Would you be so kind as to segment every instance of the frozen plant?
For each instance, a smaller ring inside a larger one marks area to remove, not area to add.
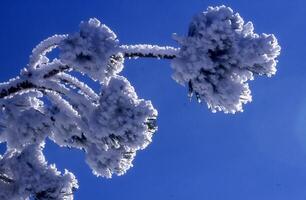
[[[84,150],[86,154],[86,161],[95,175],[111,178],[113,174],[122,175],[130,168],[137,151],[145,148],[151,143],[153,134],[157,131],[156,121],[157,113],[151,102],[139,98],[133,87],[126,78],[119,75],[123,68],[124,58],[149,58],[170,59],[173,70],[173,79],[182,85],[188,87],[190,97],[194,95],[199,102],[204,103],[214,112],[219,111],[230,113],[242,111],[243,104],[251,101],[251,94],[247,81],[258,75],[273,76],[276,71],[277,56],[281,53],[275,36],[267,34],[256,34],[251,22],[244,23],[243,19],[227,7],[209,7],[206,11],[195,16],[191,22],[186,36],[173,36],[180,46],[178,48],[145,44],[141,45],[122,45],[113,31],[95,18],[81,23],[79,32],[67,35],[55,35],[41,42],[32,52],[29,63],[16,78],[0,84],[0,142],[7,144],[7,151],[0,158],[0,199],[15,200],[33,199],[42,200],[73,200],[73,191],[79,187],[77,181],[72,173],[66,170],[63,174],[56,169],[55,165],[48,165],[42,152],[47,137],[60,146]],[[76,75],[75,71],[87,76],[100,84],[100,89],[94,89],[78,79],[81,75]],[[57,48],[60,49],[58,59],[49,60],[47,53]]]
[[[245,23],[238,13],[234,13],[231,9],[224,6],[220,7],[209,7],[206,12],[201,13],[195,16],[189,27],[188,34],[186,37],[181,37],[175,36],[175,38],[181,46],[180,50],[172,64],[174,71],[173,77],[178,83],[188,86],[190,96],[194,94],[199,102],[206,102],[208,106],[213,112],[220,111],[227,113],[234,113],[238,111],[242,111],[242,105],[252,100],[251,93],[247,81],[254,79],[254,75],[262,75],[271,76],[275,74],[276,70],[277,57],[280,53],[280,48],[274,35],[262,34],[253,33],[254,29],[252,22]]]

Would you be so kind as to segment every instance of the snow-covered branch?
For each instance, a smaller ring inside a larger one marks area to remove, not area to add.
[[[173,35],[180,47],[160,46],[147,44],[135,45],[121,45],[114,31],[94,18],[81,23],[79,32],[67,35],[55,35],[43,41],[33,49],[27,68],[23,69],[18,77],[0,84],[0,142],[7,142],[7,151],[0,159],[0,199],[15,200],[33,198],[41,200],[53,199],[72,200],[74,191],[78,186],[74,175],[66,170],[63,175],[52,165],[48,165],[42,153],[45,139],[49,138],[60,146],[82,149],[86,152],[86,161],[95,175],[110,178],[113,174],[122,175],[131,167],[137,151],[146,148],[152,141],[152,137],[157,130],[156,119],[158,114],[151,102],[138,97],[133,87],[127,79],[119,75],[123,68],[124,58],[153,58],[170,60],[174,72],[172,78],[189,89],[189,96],[194,95],[200,103],[206,103],[213,112],[220,111],[227,113],[234,113],[243,110],[242,105],[252,100],[248,82],[259,75],[273,76],[276,72],[277,57],[280,53],[280,48],[274,35],[270,34],[256,34],[252,22],[244,23],[243,19],[231,9],[224,6],[210,7],[206,11],[196,15],[191,22],[186,36]],[[83,81],[82,75],[97,82],[99,87],[91,87]],[[60,49],[56,59],[50,60],[47,54],[56,48]]]
[[[73,191],[78,188],[78,184],[73,174],[66,170],[64,174],[62,174],[56,169],[55,165],[48,165],[42,152],[42,146],[29,145],[24,150],[20,152],[13,150],[7,151],[4,156],[0,158],[0,172],[4,178],[0,180],[0,199],[11,200],[23,200],[32,197],[39,200],[73,200]]]
[[[148,44],[141,44],[137,45],[122,45],[119,47],[121,52],[124,54],[124,57],[129,58],[152,58],[167,59],[171,59],[175,58],[179,51],[179,50],[180,49],[169,46],[148,45],[146,45]]]
[[[51,37],[50,37],[43,41],[35,47],[32,51],[32,55],[30,56],[29,67],[35,69],[35,68],[39,68],[41,65],[49,62],[49,60],[46,55],[49,51],[50,52],[58,46],[67,36],[68,35],[55,35]]]

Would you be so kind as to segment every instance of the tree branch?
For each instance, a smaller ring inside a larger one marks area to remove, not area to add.
[[[179,48],[176,48],[168,46],[149,45],[143,44],[137,45],[121,45],[119,48],[121,53],[123,53],[125,58],[149,58],[168,59],[172,59],[176,58],[178,51],[179,53]],[[31,80],[33,74],[29,72],[21,78],[17,78],[10,82],[0,85],[0,99],[4,98],[13,94],[27,89],[36,88],[42,90],[45,88],[41,88],[32,83]],[[50,78],[56,75],[61,72],[67,71],[72,68],[67,65],[59,64],[57,61],[54,66],[50,65],[50,70],[39,76],[44,79]],[[43,67],[42,69],[36,69],[39,71],[40,70],[44,71]],[[36,71],[32,71],[34,73],[38,71]]]
[[[37,88],[37,86],[36,86],[32,83],[27,80],[23,80],[25,81],[16,82],[18,83],[14,84],[11,86],[7,88],[2,88],[0,92],[0,99],[3,98],[4,98],[11,95],[15,93],[26,89]]]
[[[121,52],[124,54],[124,57],[129,58],[139,58],[137,57],[145,58],[149,58],[168,59],[174,59],[179,51],[179,48],[176,48],[168,46],[149,45],[145,44],[139,44],[137,45],[122,45],[119,47]]]
[[[54,90],[51,89],[46,87],[40,86],[38,86],[28,80],[24,80],[24,81],[19,82],[13,85],[6,89],[2,89],[0,93],[0,99],[2,99],[9,96],[17,93],[24,90],[36,89],[42,92],[49,91],[54,91]],[[61,94],[61,92],[57,91],[54,92]]]
[[[57,68],[59,69],[54,69],[50,71],[44,75],[42,75],[44,76],[42,77],[46,79],[51,77],[61,72],[63,72],[71,68],[67,65],[61,65]]]
[[[66,71],[70,69],[70,67],[66,65],[64,65],[58,62],[57,62],[50,65],[49,66],[50,68],[46,70],[46,72],[41,75],[38,73],[40,73],[44,72],[44,68],[35,69],[34,71],[27,71],[23,73],[21,73],[21,76],[14,79],[12,79],[8,82],[1,84],[0,85],[0,99],[7,97],[23,90],[30,89],[35,89],[44,90],[48,88],[38,86],[34,83],[33,79],[40,77],[44,79],[47,79],[52,77],[61,72],[62,72]]]

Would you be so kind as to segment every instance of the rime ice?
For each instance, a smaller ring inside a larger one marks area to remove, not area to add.
[[[95,19],[91,19],[87,22],[81,22],[80,32],[70,35],[55,35],[43,41],[33,49],[28,68],[23,69],[18,77],[0,85],[0,142],[6,142],[8,149],[0,161],[0,199],[22,200],[31,197],[39,199],[56,199],[69,200],[73,199],[72,191],[78,187],[75,177],[69,171],[62,175],[56,169],[54,165],[48,165],[43,156],[42,151],[45,139],[48,137],[60,146],[82,149],[86,152],[86,161],[95,175],[111,178],[112,174],[122,175],[130,168],[137,151],[146,147],[152,140],[153,133],[157,130],[156,123],[157,112],[153,107],[150,101],[139,99],[134,89],[126,78],[115,75],[122,70],[124,60],[118,46],[118,41],[114,33],[107,27]],[[78,71],[98,82],[101,86],[99,91],[94,90],[69,72]],[[60,59],[49,60],[46,54],[56,48],[60,48]]]
[[[196,15],[190,25],[187,37],[174,37],[182,47],[176,59],[173,60],[172,65],[174,72],[173,77],[178,83],[188,86],[190,95],[194,95],[201,102],[206,102],[208,106],[213,112],[218,111],[222,111],[226,113],[234,113],[238,111],[242,111],[242,105],[252,100],[251,95],[247,81],[253,79],[255,75],[265,75],[270,76],[275,74],[277,61],[276,58],[280,52],[280,48],[274,35],[263,34],[259,35],[253,32],[254,28],[251,22],[245,23],[238,13],[234,13],[230,8],[223,6],[218,7],[209,7],[207,11]]]
[[[21,152],[14,150],[7,151],[4,156],[0,158],[0,171],[2,175],[0,183],[0,199],[7,200],[22,200],[27,199],[30,197],[41,200],[48,200],[52,199],[61,200],[73,200],[72,192],[79,186],[73,174],[66,170],[64,174],[62,174],[56,169],[55,165],[48,165],[43,155],[41,146],[29,145]]]
[[[92,146],[89,149],[87,159],[88,164],[93,168],[95,174],[110,177],[114,173],[121,175],[125,173],[132,165],[132,161],[137,150],[145,148],[152,140],[153,133],[157,130],[156,121],[157,112],[153,107],[150,101],[146,101],[142,99],[138,99],[137,95],[127,79],[123,77],[113,77],[107,87],[105,87],[101,95],[98,108],[94,112],[91,119],[92,123],[93,134],[91,137],[93,141],[103,141],[103,144]]]
[[[20,76],[0,84],[0,142],[7,142],[7,151],[0,159],[0,199],[11,200],[27,200],[31,198],[42,200],[73,200],[73,190],[78,188],[77,181],[73,174],[66,170],[63,174],[56,169],[55,165],[48,165],[42,152],[47,137],[60,146],[80,149],[85,152],[87,163],[95,175],[110,178],[114,175],[121,175],[131,168],[137,151],[146,148],[152,141],[152,136],[157,131],[156,119],[158,114],[151,102],[138,97],[133,87],[127,79],[119,74],[123,68],[124,57],[133,58],[145,57],[163,59],[173,59],[172,64],[174,71],[173,77],[178,83],[188,86],[190,95],[195,95],[198,100],[206,102],[212,111],[223,111],[227,113],[242,111],[242,105],[252,100],[247,81],[253,79],[255,75],[272,76],[276,71],[276,64],[280,49],[274,36],[265,34],[259,35],[253,32],[253,25],[249,22],[245,24],[240,16],[225,6],[213,7],[195,17],[190,25],[188,36],[176,38],[181,48],[167,46],[163,47],[148,44],[132,45],[120,45],[115,33],[95,18],[81,23],[79,32],[68,35],[55,35],[44,40],[34,48],[27,67],[21,70]],[[99,84],[100,88],[92,88],[80,79],[80,73],[90,78]],[[47,53],[56,48],[60,49],[59,58],[50,60]]]
[[[61,49],[60,57],[63,63],[73,67],[81,72],[86,74],[96,80],[98,80],[101,82],[107,82],[110,77],[118,73],[122,70],[123,66],[123,58],[121,54],[118,54],[118,41],[114,32],[109,29],[106,25],[99,23],[101,22],[94,18],[86,22],[82,22],[80,26],[80,32],[69,36],[60,44],[60,51]]]

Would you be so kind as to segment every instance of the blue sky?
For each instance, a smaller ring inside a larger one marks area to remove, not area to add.
[[[277,75],[271,78],[259,77],[250,83],[253,96],[253,102],[245,106],[244,112],[236,115],[228,115],[221,113],[213,114],[205,107],[187,99],[187,89],[176,84],[171,78],[170,62],[149,59],[137,60],[127,60],[123,74],[131,81],[140,97],[151,100],[159,112],[158,124],[160,129],[153,138],[153,143],[146,149],[138,153],[133,167],[126,175],[110,179],[96,178],[85,163],[83,152],[61,148],[51,142],[47,143],[45,152],[50,163],[56,163],[59,169],[70,169],[78,178],[80,187],[75,194],[75,200],[120,200],[124,199],[139,200],[154,200],[159,199],[172,200],[274,200],[306,200],[306,66],[305,62],[306,48],[306,2],[302,0],[269,0],[237,1],[171,0],[114,0],[110,1],[52,0],[41,1],[37,0],[22,1],[2,0],[0,4],[0,52],[1,68],[0,81],[5,81],[17,75],[20,69],[26,65],[32,48],[43,39],[54,34],[69,33],[76,31],[80,21],[96,17],[109,26],[117,35],[122,44],[131,44],[146,43],[164,45],[177,45],[171,38],[171,33],[185,34],[192,16],[208,7],[225,4],[241,14],[245,20],[254,22],[256,32],[274,33],[282,46]]]

